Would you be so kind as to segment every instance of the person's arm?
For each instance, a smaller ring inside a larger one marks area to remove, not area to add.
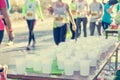
[[[91,14],[91,4],[87,7],[89,7],[87,15],[90,16]]]
[[[43,16],[41,7],[39,1],[37,7],[37,12],[40,19],[43,20],[44,19]]]
[[[108,13],[112,13],[114,5],[111,6],[111,7],[107,9],[107,11]]]
[[[89,17],[89,9],[87,1],[85,5],[86,7],[87,14]]]
[[[103,1],[105,0],[102,0],[102,4],[104,5],[107,4]]]
[[[22,14],[25,19],[26,12],[26,8],[27,9],[25,2],[22,8]]]
[[[11,22],[9,18],[7,8],[3,8],[2,7],[1,12],[6,22],[8,28],[10,32],[12,31]]]
[[[98,18],[98,19],[102,17],[103,13],[103,7],[101,3],[100,5],[100,12]]]
[[[73,17],[70,11],[68,4],[66,4],[67,8],[67,11],[71,22],[73,26],[72,27],[73,30],[76,31],[76,25],[74,21]]]

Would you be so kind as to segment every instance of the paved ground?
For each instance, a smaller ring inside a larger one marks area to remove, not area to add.
[[[6,44],[8,39],[5,31],[5,35],[4,38],[3,43],[0,47],[1,48],[0,51],[0,63],[3,64],[11,64],[12,60],[11,62],[11,56],[13,56],[23,54],[26,52],[26,47],[28,39],[27,40],[28,36],[28,30],[27,25],[25,20],[20,20],[12,22],[12,24],[14,31],[15,36],[14,45],[10,46],[7,46]],[[53,41],[52,34],[52,20],[51,18],[47,18],[49,19],[45,20],[42,22],[39,20],[38,20],[34,30],[35,31],[36,41],[36,50],[32,51],[29,52],[35,53],[39,50],[45,48],[50,47],[48,46],[53,46],[55,45]]]

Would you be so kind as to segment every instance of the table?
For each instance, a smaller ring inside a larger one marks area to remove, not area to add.
[[[78,73],[80,72],[75,72],[73,76],[58,75],[41,74],[29,73],[26,75],[13,74],[9,74],[8,72],[8,76],[7,74],[8,78],[18,79],[27,80],[97,80],[97,78],[101,72],[107,64],[110,59],[114,54],[116,58],[115,65],[115,72],[117,70],[118,62],[118,49],[120,45],[120,43],[119,43],[115,46],[110,46],[115,48],[111,50],[110,51],[106,57],[105,57],[103,61],[99,67],[100,68],[92,67],[90,69],[90,76],[80,76]]]
[[[113,33],[118,33],[118,29],[107,29],[105,30],[106,40],[108,37],[109,32],[110,33],[115,34]]]

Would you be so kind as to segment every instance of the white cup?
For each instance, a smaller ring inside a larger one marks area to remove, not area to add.
[[[90,60],[81,60],[80,63],[80,75],[85,76],[89,76],[90,66]]]
[[[73,61],[69,60],[65,60],[64,63],[64,69],[65,75],[73,75],[74,74]]]
[[[35,55],[33,54],[26,54],[26,58],[25,56],[26,60],[25,58],[26,62],[26,68],[33,68],[33,60]]]
[[[50,74],[52,69],[52,64],[51,60],[47,59],[44,59],[42,62],[42,73],[46,74]]]
[[[42,60],[39,55],[35,55],[37,56],[33,59],[33,67],[34,71],[41,71],[42,67],[42,63],[41,65]]]
[[[64,55],[57,55],[57,61],[58,69],[59,69],[63,70],[64,68],[64,62],[66,58]]]
[[[80,71],[80,59],[76,58],[77,57],[72,57],[73,64],[74,66],[73,65],[74,71]]]
[[[25,58],[22,56],[17,57],[13,58],[15,59],[16,69],[17,74],[25,74]]]

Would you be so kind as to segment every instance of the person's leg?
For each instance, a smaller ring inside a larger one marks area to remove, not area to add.
[[[4,34],[4,30],[0,30],[0,45],[2,42]]]
[[[76,33],[75,37],[76,35],[77,39],[80,35],[81,33],[81,27],[80,22],[81,24],[81,18],[77,18],[76,23],[77,28]]]
[[[84,37],[87,37],[87,30],[86,32],[87,24],[87,17],[82,19],[83,23],[83,25]]]
[[[10,45],[8,46],[13,45],[13,38],[10,36],[13,34],[9,33],[9,30],[6,24],[6,22],[4,18],[1,20],[3,20],[5,27],[8,37],[8,41],[7,45]]]
[[[53,33],[54,41],[56,45],[59,45],[60,41],[60,28],[58,27],[54,28],[53,29]]]
[[[106,30],[109,26],[110,24],[102,21],[102,25],[104,30]]]
[[[99,22],[97,26],[96,24],[97,28],[97,30],[100,37],[101,35],[101,22]]]
[[[29,35],[28,44],[26,49],[29,50],[30,50],[30,44],[32,40],[32,36],[33,38],[32,33],[32,28],[33,30],[32,26],[33,28],[32,24],[33,24],[32,20],[27,20],[28,27],[29,33]]]
[[[35,47],[36,39],[35,41],[34,29],[36,21],[37,20],[32,20],[31,26],[32,26],[31,30],[31,34],[33,42],[32,47]]]
[[[61,27],[60,28],[60,42],[65,42],[66,38],[67,28],[67,24],[66,24]]]
[[[70,21],[70,29],[72,33],[72,35],[71,39],[75,39],[75,31],[73,31],[72,27],[72,23]],[[74,20],[76,24],[76,19],[74,19]]]
[[[93,36],[94,34],[95,26],[95,22],[90,22],[90,36]]]

